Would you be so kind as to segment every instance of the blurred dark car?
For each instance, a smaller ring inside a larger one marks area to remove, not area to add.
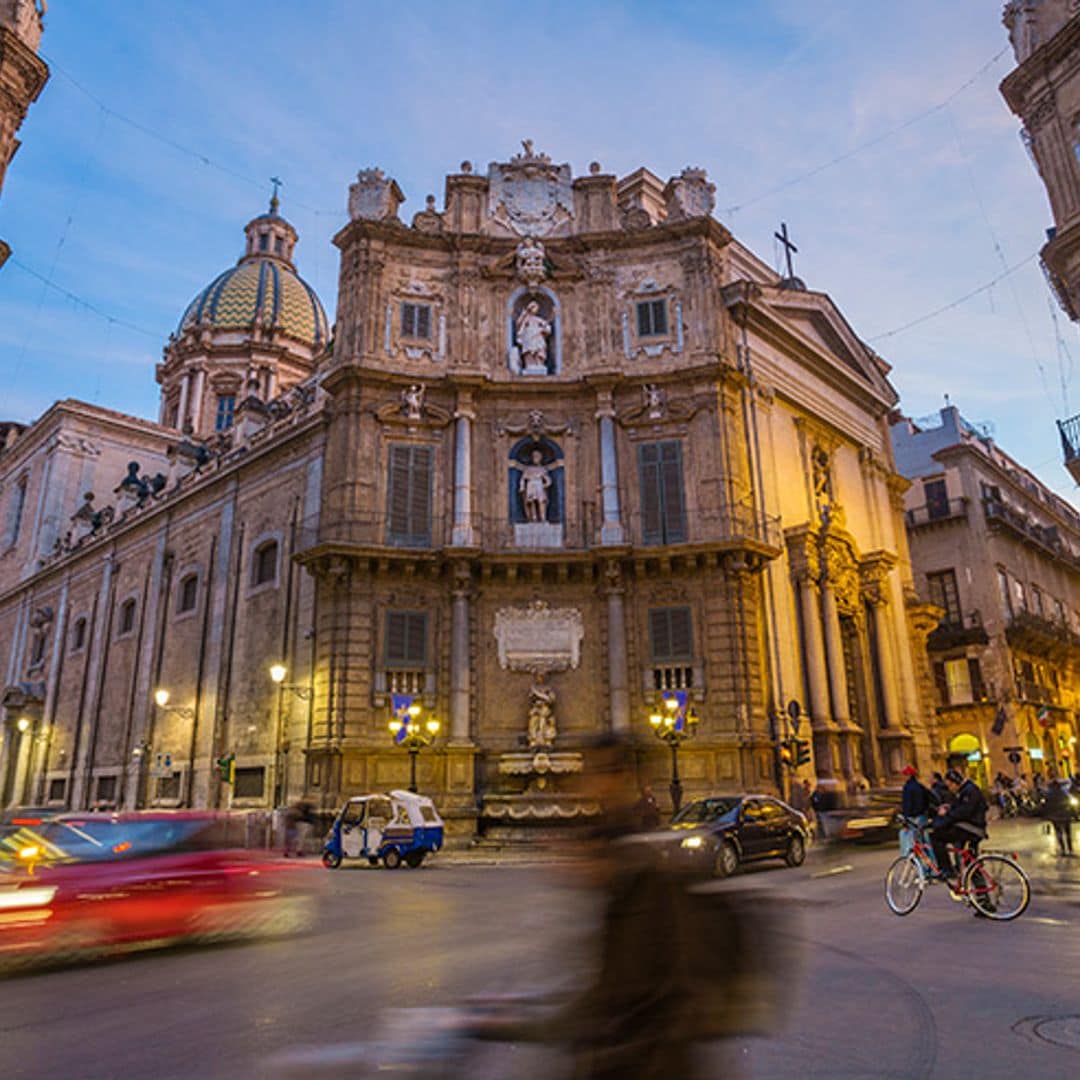
[[[16,855],[21,869],[0,879],[0,974],[40,961],[69,960],[169,944],[288,934],[304,929],[311,916],[310,898],[297,888],[304,873],[303,866],[269,861],[262,854],[228,848],[225,815],[183,811],[109,814],[65,814],[24,833]]]
[[[40,838],[40,831],[43,825],[65,812],[63,808],[49,807],[14,807],[0,812],[0,874],[24,869],[24,865],[18,858],[19,851],[38,842]]]
[[[824,839],[864,844],[896,843],[900,830],[899,801],[894,795],[883,794],[879,796],[871,796],[864,806],[853,806],[829,810],[821,815]]]
[[[804,815],[776,798],[756,795],[732,795],[703,798],[688,804],[670,821],[669,830],[679,835],[679,854],[705,863],[717,877],[726,877],[736,872],[742,863],[775,858],[782,859],[791,867],[803,864],[809,839],[808,821]]]

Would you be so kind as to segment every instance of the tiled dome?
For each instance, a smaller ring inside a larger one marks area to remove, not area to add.
[[[256,324],[281,330],[319,350],[328,340],[328,321],[322,305],[313,289],[280,259],[255,257],[242,260],[240,264],[223,272],[191,301],[180,320],[178,334],[199,322],[217,328],[244,329]]]
[[[197,324],[223,329],[246,329],[255,325],[284,332],[316,352],[327,343],[329,335],[327,317],[315,292],[296,272],[292,257],[297,238],[296,230],[278,212],[276,189],[269,212],[256,217],[245,226],[246,251],[236,266],[223,272],[191,301],[180,320],[178,335]]]

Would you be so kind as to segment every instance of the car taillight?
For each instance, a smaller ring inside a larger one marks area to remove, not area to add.
[[[42,824],[42,820],[39,818],[13,818],[10,824],[21,826],[38,826]]]

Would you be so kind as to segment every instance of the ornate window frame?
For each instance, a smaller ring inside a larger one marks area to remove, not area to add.
[[[621,318],[624,353],[628,361],[642,357],[657,358],[667,351],[675,355],[681,354],[685,346],[685,329],[683,317],[683,304],[681,292],[673,285],[662,286],[654,279],[648,278],[627,295]],[[663,334],[641,336],[638,331],[638,305],[643,303],[663,301],[667,309],[667,331]]]
[[[384,326],[384,351],[387,357],[392,358],[402,353],[410,360],[417,361],[426,359],[439,364],[446,360],[447,332],[447,320],[446,307],[442,294],[426,283],[417,280],[413,280],[404,286],[392,290],[387,297]],[[408,336],[402,333],[402,312],[404,303],[430,307],[430,338]]]

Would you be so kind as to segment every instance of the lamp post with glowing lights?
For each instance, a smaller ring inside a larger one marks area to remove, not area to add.
[[[283,663],[273,663],[268,670],[271,680],[277,687],[276,759],[275,805],[283,805],[287,797],[288,773],[288,757],[291,747],[290,741],[284,733],[284,718],[283,697],[285,692],[290,692],[299,699],[308,702],[312,700],[314,689],[309,685],[286,683],[287,669]],[[284,755],[284,767],[280,761]]]
[[[430,745],[440,730],[440,722],[432,717],[422,725],[420,721],[422,709],[419,704],[413,703],[408,707],[406,720],[396,717],[390,721],[388,726],[395,742],[410,754],[410,780],[409,791],[417,793],[416,769],[417,757],[423,747]]]
[[[681,710],[678,698],[671,696],[665,696],[663,702],[663,711],[654,711],[649,719],[654,735],[667,744],[671,751],[672,768],[669,789],[674,814],[680,810],[682,798],[682,787],[678,769],[678,751],[683,741],[693,736],[699,718],[691,709]]]

